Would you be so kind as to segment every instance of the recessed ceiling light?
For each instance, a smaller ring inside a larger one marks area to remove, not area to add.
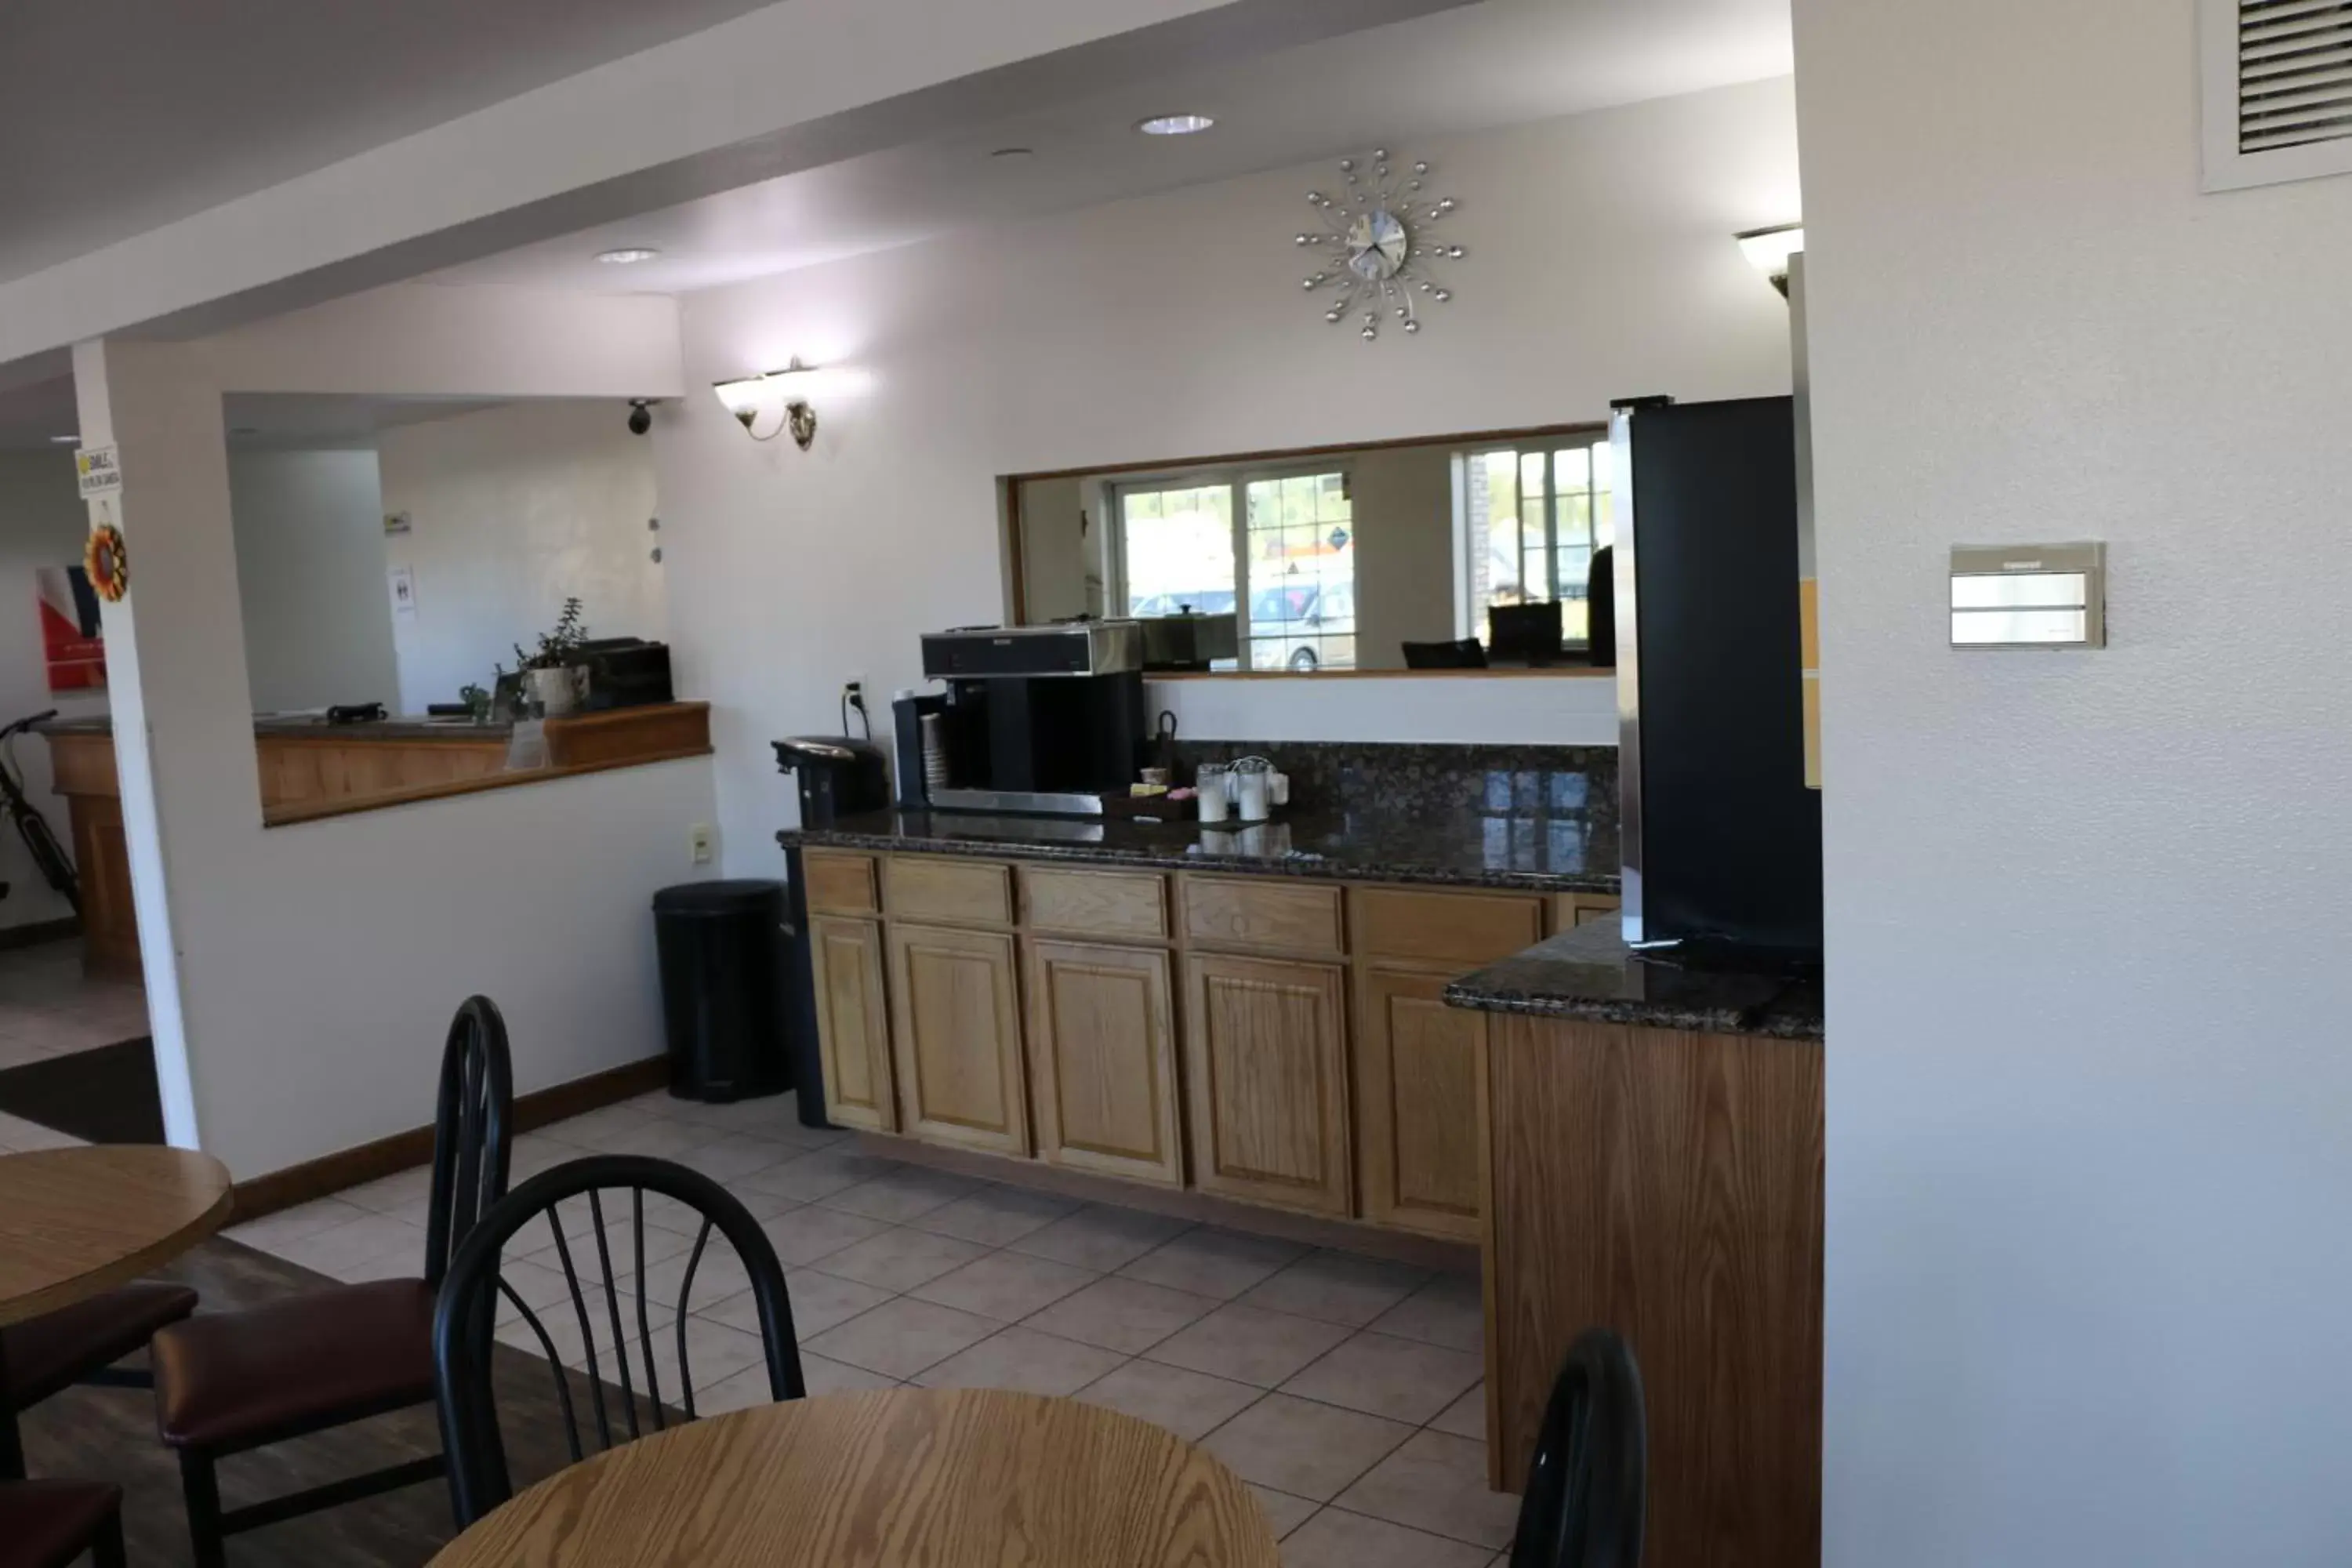
[[[1186,112],[1161,115],[1145,119],[1137,124],[1136,129],[1143,134],[1160,136],[1176,136],[1192,134],[1206,131],[1215,124],[1214,118],[1204,114]]]
[[[1034,149],[1024,146],[1008,146],[996,149],[990,154],[992,158],[1002,160],[1024,160],[1034,156]]]
[[[656,248],[642,247],[628,247],[606,250],[598,254],[595,259],[602,263],[615,265],[627,265],[646,262],[656,258],[662,253]]]
[[[64,445],[79,445],[80,439],[78,434],[69,434],[66,435],[56,435],[49,437],[50,443]]]

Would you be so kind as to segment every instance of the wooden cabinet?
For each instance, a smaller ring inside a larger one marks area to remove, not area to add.
[[[1486,1038],[1486,1015],[1448,1008],[1443,1002],[1446,973],[1369,966],[1361,974],[1355,1032],[1355,1138],[1364,1219],[1474,1241],[1481,1232],[1477,1090],[1478,1057]]]
[[[1344,951],[1341,889],[1336,885],[1286,880],[1276,878],[1236,879],[1189,876],[1183,879],[1185,932],[1191,941],[1204,945],[1262,952],[1336,956]]]
[[[951,924],[1007,925],[1013,922],[1011,868],[999,864],[946,858],[892,857],[886,865],[886,908],[891,917]]]
[[[879,910],[876,860],[868,856],[824,852],[813,849],[803,852],[802,863],[806,907],[813,911],[848,914],[872,914]]]
[[[1596,919],[1616,914],[1621,910],[1621,900],[1614,895],[1590,893],[1570,893],[1558,896],[1555,921],[1556,931],[1569,931]]]
[[[1823,1047],[1820,1042],[1703,1034],[1503,1015],[1492,1018],[1486,1077],[1491,1194],[1486,1291],[1492,1478],[1498,1486],[1525,1477],[1560,1359],[1583,1326],[1606,1323],[1624,1336],[1639,1358],[1648,1415],[1646,1563],[1655,1568],[1816,1568],[1822,1562],[1821,1511],[1824,1155]]]
[[[1343,1216],[1352,1209],[1347,1108],[1345,971],[1337,964],[1192,953],[1186,959],[1185,1032],[1192,1178],[1202,1192]]]
[[[1028,1055],[1038,1154],[1047,1163],[1174,1186],[1182,1184],[1170,956],[1165,951],[1037,941],[1029,949]]]
[[[868,920],[818,916],[810,921],[812,959],[827,1112],[841,1125],[882,1131],[896,1131],[898,1120],[894,1090],[881,926]]]
[[[828,1105],[836,1122],[1104,1175],[1406,1230],[1449,1241],[1477,1240],[1482,1222],[1480,1079],[1492,1020],[1443,1004],[1447,983],[1614,904],[1605,895],[1378,884],[921,854],[875,855],[838,847],[804,852]]]
[[[1161,942],[1168,937],[1167,879],[1156,873],[1033,869],[1024,870],[1025,921],[1032,930],[1097,940]]]
[[[892,1038],[904,1131],[938,1141],[1014,1155],[1030,1153],[1014,941],[1010,934],[894,923],[889,931]],[[903,861],[893,860],[890,889],[895,898]]]

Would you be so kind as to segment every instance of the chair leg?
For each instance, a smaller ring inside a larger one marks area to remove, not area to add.
[[[180,1448],[180,1462],[195,1568],[226,1568],[225,1542],[215,1460],[211,1451],[191,1447]]]
[[[125,1541],[120,1508],[110,1514],[92,1542],[90,1548],[93,1568],[127,1568]]]

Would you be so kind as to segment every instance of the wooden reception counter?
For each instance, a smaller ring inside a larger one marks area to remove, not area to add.
[[[708,703],[675,702],[622,709],[544,722],[544,756],[513,767],[514,725],[402,719],[341,726],[310,718],[261,718],[255,722],[263,825],[275,827],[462,795],[531,784],[604,770],[709,753]],[[68,801],[75,860],[79,868],[86,963],[91,973],[137,975],[139,952],[110,721],[104,717],[51,721],[40,730],[51,746],[55,791]]]
[[[1493,1015],[1482,1072],[1490,1463],[1498,1486],[1525,1475],[1552,1382],[1570,1342],[1586,1325],[1608,1325],[1627,1339],[1640,1363],[1648,1416],[1647,1568],[1817,1568],[1821,1559],[1822,1289],[1824,1113],[1820,965],[1753,954],[1631,952],[1614,921],[1586,924],[1450,985],[1447,1002]]]

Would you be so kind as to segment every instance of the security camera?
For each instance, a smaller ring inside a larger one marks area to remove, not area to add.
[[[641,436],[646,435],[652,427],[653,418],[648,401],[644,399],[631,400],[627,426],[631,433]]]

